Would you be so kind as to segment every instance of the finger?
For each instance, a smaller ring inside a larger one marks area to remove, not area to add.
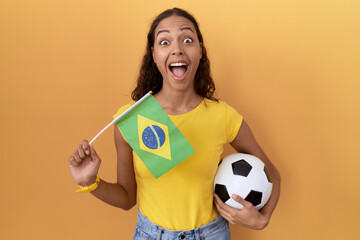
[[[97,161],[95,162],[99,162],[101,161],[94,148],[91,144],[90,147],[90,153],[92,160]]]
[[[232,198],[237,202],[241,204],[244,208],[249,208],[253,207],[252,203],[251,203],[247,201],[239,195],[235,194],[232,194]]]
[[[232,209],[231,207],[223,202],[218,195],[214,194],[216,202],[220,208],[228,212]]]
[[[215,198],[215,203],[219,211],[220,213],[220,211],[225,212],[228,214],[232,209],[232,208],[223,202],[218,195],[215,194],[214,196]]]
[[[224,202],[221,200],[217,194],[214,194],[214,198],[215,202],[219,208],[223,208],[223,206]]]
[[[78,146],[77,150],[80,158],[83,159],[85,157],[86,157],[84,149],[82,144],[78,145]]]
[[[78,164],[73,156],[70,156],[68,160],[68,164],[73,166],[77,166],[80,164]]]
[[[214,202],[216,206],[220,213],[220,211],[223,211],[223,204],[224,204],[219,197],[215,194],[214,195]]]
[[[87,140],[85,139],[83,140],[82,141],[82,145],[84,150],[87,156],[88,155],[90,154],[90,146]]]
[[[77,163],[80,164],[82,161],[80,157],[79,158],[79,154],[77,150],[76,149],[73,153],[73,155],[72,155]]]
[[[219,211],[219,214],[231,224],[235,224],[232,217],[228,214],[220,213]]]
[[[224,203],[223,203],[221,199],[215,194],[214,196],[215,200],[215,205],[218,210],[220,215],[226,219],[228,221],[232,223],[232,218],[233,220],[231,213],[227,211],[226,207],[223,206],[228,206]]]

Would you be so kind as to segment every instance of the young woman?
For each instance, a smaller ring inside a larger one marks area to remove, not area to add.
[[[117,151],[117,183],[109,183],[96,177],[101,161],[94,148],[84,139],[68,160],[71,174],[77,184],[84,187],[91,185],[91,189],[98,187],[90,193],[108,204],[127,210],[133,207],[139,198],[138,220],[134,234],[134,239],[230,239],[229,223],[255,229],[262,229],[267,226],[280,195],[280,175],[257,143],[248,126],[239,113],[226,103],[213,98],[215,87],[210,74],[210,65],[200,30],[195,19],[184,10],[174,8],[161,13],[153,22],[149,31],[146,53],[143,59],[137,85],[132,94],[133,101],[119,109],[115,117],[124,111],[148,92],[152,90],[157,101],[186,138],[195,150],[194,154],[159,178],[154,178],[123,137],[116,124],[114,129],[115,143]],[[272,177],[273,191],[268,203],[259,211],[250,203],[236,195],[231,196],[245,207],[240,211],[223,203],[213,192],[213,181],[223,148],[225,143],[230,143],[237,151],[257,156],[264,162]]]

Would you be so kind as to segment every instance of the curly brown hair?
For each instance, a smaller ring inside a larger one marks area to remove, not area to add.
[[[184,10],[177,8],[173,8],[165,11],[156,17],[151,26],[147,36],[147,45],[145,54],[142,60],[140,71],[137,82],[137,86],[133,91],[131,96],[133,100],[137,101],[143,96],[151,90],[155,94],[161,90],[163,78],[156,65],[153,59],[152,52],[152,47],[154,46],[155,34],[155,30],[159,23],[164,19],[174,15],[183,17],[191,21],[195,28],[202,50],[202,57],[195,75],[194,88],[197,94],[205,98],[217,101],[217,99],[213,97],[215,90],[215,85],[210,73],[210,62],[208,58],[202,35],[197,22],[194,17]]]

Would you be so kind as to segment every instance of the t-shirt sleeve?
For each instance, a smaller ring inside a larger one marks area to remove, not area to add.
[[[226,127],[225,125],[227,140],[228,142],[232,142],[235,138],[239,130],[243,120],[243,118],[234,108],[229,105],[225,103],[225,121]]]
[[[113,119],[115,119],[119,116],[129,108],[136,102],[133,101],[119,108],[117,112],[113,115]],[[122,136],[125,140],[126,142],[126,140],[120,128],[119,126],[119,128],[120,132]]]
[[[135,102],[131,102],[119,108],[117,112],[113,115],[113,119],[115,119],[121,114],[133,105]]]

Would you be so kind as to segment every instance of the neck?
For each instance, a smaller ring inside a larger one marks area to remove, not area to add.
[[[162,89],[161,91],[154,95],[154,96],[166,113],[170,115],[177,115],[186,113],[192,110],[198,106],[204,98],[198,95],[197,95],[195,91],[190,91],[192,92],[186,91],[165,91]]]

